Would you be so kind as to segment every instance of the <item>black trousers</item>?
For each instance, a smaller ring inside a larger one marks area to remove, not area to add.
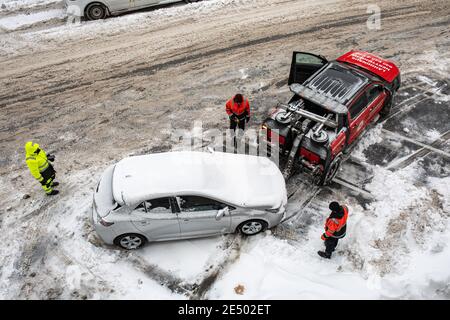
[[[45,184],[51,184],[51,182],[55,179],[56,173],[56,172],[51,164],[49,164],[49,165],[41,174],[44,179]]]
[[[325,252],[326,254],[331,256],[331,255],[334,251],[338,243],[339,238],[337,238],[330,237],[325,240],[325,245],[326,249]]]
[[[230,119],[230,129],[235,131],[238,126],[239,128],[240,129],[245,130],[245,118],[241,119],[238,121],[240,122]]]

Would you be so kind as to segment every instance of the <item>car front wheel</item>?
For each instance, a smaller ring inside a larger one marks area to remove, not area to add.
[[[92,20],[97,20],[106,18],[107,14],[107,10],[105,6],[101,4],[97,3],[93,3],[95,4],[90,4],[86,9],[86,15],[87,19]]]
[[[145,244],[146,240],[145,237],[142,236],[138,234],[124,234],[115,239],[115,243],[122,248],[128,250],[133,250],[137,249],[141,247]]]
[[[241,224],[238,229],[241,234],[248,236],[255,235],[263,231],[267,228],[267,223],[263,221],[259,220],[250,220]]]

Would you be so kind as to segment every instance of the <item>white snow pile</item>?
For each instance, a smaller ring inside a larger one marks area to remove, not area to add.
[[[432,129],[428,131],[424,134],[433,142],[439,140],[441,136],[441,134],[438,130],[434,129]]]
[[[53,19],[63,19],[66,15],[65,11],[61,9],[51,9],[53,10],[35,12],[35,13],[26,14],[22,14],[0,18],[0,28],[3,28],[7,30],[14,30],[26,26],[41,22],[47,21]]]
[[[382,124],[377,124],[375,127],[370,130],[366,131],[363,138],[358,143],[354,150],[352,152],[352,157],[353,157],[361,161],[365,161],[366,159],[364,152],[367,148],[374,144],[381,142],[383,138],[382,133]]]
[[[61,0],[0,0],[0,12],[3,11],[9,11],[13,10],[18,9],[32,8],[38,6],[43,6],[55,3],[59,3],[63,1]]]

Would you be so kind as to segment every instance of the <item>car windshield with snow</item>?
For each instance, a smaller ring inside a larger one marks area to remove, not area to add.
[[[268,158],[245,155],[216,152],[212,153],[200,152],[170,152],[126,158],[107,168],[103,174],[94,193],[92,218],[96,231],[105,243],[118,245],[126,249],[137,249],[146,242],[192,238],[239,232],[245,235],[253,235],[277,225],[283,219],[287,202],[286,189],[283,177],[277,166]]]

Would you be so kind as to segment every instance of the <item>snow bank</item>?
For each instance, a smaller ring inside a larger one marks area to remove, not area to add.
[[[26,8],[30,8],[38,6],[42,6],[55,3],[62,3],[62,0],[0,0],[0,12],[3,11],[8,11],[18,9]]]
[[[53,19],[63,19],[67,14],[61,9],[52,9],[54,10],[42,11],[38,12],[29,14],[22,14],[11,16],[6,17],[0,19],[0,27],[9,30],[14,30],[24,26],[31,25],[40,22],[47,21]]]
[[[317,255],[316,251],[322,244],[319,236],[314,238],[307,244],[299,247],[290,244],[285,240],[278,239],[267,233],[267,234],[250,239],[248,244],[242,248],[239,260],[231,266],[225,276],[218,280],[211,290],[208,298],[217,299],[339,299],[374,299],[378,297],[377,292],[369,289],[364,278],[356,273],[346,272],[339,269],[339,260],[324,261]],[[234,288],[241,284],[244,288],[244,292],[241,296],[235,293]]]
[[[420,299],[441,298],[448,299],[450,295],[450,259],[449,232],[450,228],[449,211],[449,196],[448,186],[450,179],[429,178],[425,184],[417,180],[423,173],[421,168],[416,164],[395,172],[379,167],[373,167],[375,175],[371,183],[366,186],[376,199],[364,209],[352,197],[344,200],[350,210],[347,236],[339,244],[332,260],[323,260],[315,253],[324,247],[319,235],[323,232],[322,221],[325,220],[328,209],[323,207],[316,220],[321,223],[310,226],[302,240],[291,241],[281,240],[268,233],[263,236],[254,238],[241,249],[241,255],[238,261],[226,270],[210,292],[210,298],[225,299],[375,299],[383,298],[394,299]],[[235,294],[234,288],[239,285],[244,286],[245,290],[242,295]]]
[[[366,132],[355,148],[352,153],[352,157],[353,157],[361,161],[365,161],[366,159],[364,152],[367,148],[374,144],[381,142],[383,140],[382,135],[382,124],[378,124],[372,129]]]
[[[191,282],[204,273],[209,266],[209,263],[213,256],[224,254],[221,246],[223,241],[223,237],[212,237],[210,238],[195,239],[182,241],[174,241],[154,243],[143,248],[136,253],[150,263],[155,264],[167,271],[174,274],[178,277],[187,280]]]
[[[138,30],[153,25],[157,27],[166,20],[161,18],[175,19],[202,17],[203,19],[207,17],[206,15],[212,13],[225,7],[234,6],[238,7],[244,4],[250,4],[255,1],[249,0],[210,0],[193,3],[180,5],[175,5],[170,7],[144,12],[136,12],[132,14],[128,14],[104,20],[79,23],[69,23],[65,25],[45,30],[34,32],[29,34],[30,39],[37,36],[47,40],[52,39],[65,40],[75,38],[88,38],[97,36],[100,34],[113,35],[132,28]]]

